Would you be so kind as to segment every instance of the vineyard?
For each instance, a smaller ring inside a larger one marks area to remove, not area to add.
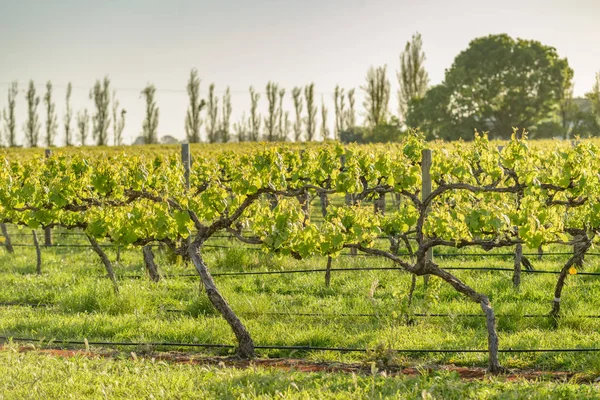
[[[10,150],[0,154],[0,213],[3,247],[0,334],[5,340],[43,342],[67,345],[122,347],[196,351],[206,354],[235,354],[241,358],[294,356],[314,361],[375,361],[386,366],[425,362],[485,366],[493,374],[512,368],[548,368],[587,372],[600,370],[600,259],[594,249],[600,224],[600,149],[593,141],[533,143],[521,137],[499,144],[479,135],[470,143],[430,144],[414,133],[395,145],[252,145],[123,149],[70,149],[51,152]]]

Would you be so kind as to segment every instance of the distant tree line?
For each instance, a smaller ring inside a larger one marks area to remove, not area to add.
[[[228,86],[220,99],[216,94],[214,82],[209,85],[207,95],[203,98],[200,88],[201,81],[197,69],[191,69],[187,85],[189,105],[185,114],[185,141],[192,143],[205,142],[216,143],[254,141],[295,141],[338,140],[344,142],[389,142],[399,140],[407,130],[418,129],[429,139],[455,140],[472,138],[474,130],[488,132],[492,138],[508,139],[515,128],[529,130],[531,138],[580,137],[600,136],[600,72],[596,75],[594,85],[584,98],[573,98],[573,72],[566,59],[559,57],[555,49],[532,40],[514,39],[505,34],[491,35],[475,39],[457,56],[440,84],[430,87],[421,35],[417,32],[406,44],[399,58],[397,101],[397,113],[390,112],[390,104],[392,92],[386,66],[372,67],[367,71],[365,82],[360,88],[364,97],[361,124],[357,121],[356,90],[336,86],[333,95],[333,130],[329,125],[329,111],[322,96],[319,106],[314,83],[292,89],[289,93],[293,107],[293,111],[284,110],[285,89],[274,82],[267,82],[264,93],[249,88],[250,106],[249,113],[244,112],[239,120],[232,123],[231,91]],[[95,145],[122,145],[127,110],[121,108],[108,76],[96,81],[88,95],[93,104],[93,110],[81,109],[74,113],[71,107],[71,82],[67,87],[62,128],[65,146],[89,144],[90,137]],[[41,144],[47,147],[54,147],[59,130],[52,83],[48,81],[42,98],[45,121],[42,129],[38,108],[40,101],[34,82],[30,81],[25,93],[26,119],[22,127],[25,145],[35,147]],[[147,106],[137,143],[158,144],[159,110],[155,97],[157,90],[150,82],[140,93]],[[8,88],[8,102],[1,114],[0,145],[17,147],[18,127],[15,113],[19,93],[18,82],[12,82]],[[261,116],[259,105],[263,93],[267,113]]]

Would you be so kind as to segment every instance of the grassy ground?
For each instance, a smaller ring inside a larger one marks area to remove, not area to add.
[[[240,369],[211,367],[185,364],[170,364],[149,359],[123,360],[80,357],[61,358],[35,352],[19,353],[14,346],[0,353],[0,385],[3,389],[0,399],[51,398],[71,399],[92,398],[125,398],[130,399],[165,398],[232,399],[236,398],[259,399],[273,398],[298,399],[374,399],[383,398],[406,399],[463,399],[467,398],[488,399],[575,399],[594,399],[599,397],[599,384],[583,385],[545,381],[530,382],[524,381],[508,381],[502,378],[468,381],[462,380],[453,372],[426,373],[417,377],[403,376],[387,377],[376,372],[371,375],[361,375],[341,373],[309,373],[260,368]]]
[[[331,287],[325,287],[323,273],[275,275],[219,276],[214,280],[249,329],[257,345],[276,345],[369,348],[369,353],[303,352],[284,350],[260,350],[261,357],[300,357],[313,360],[425,366],[451,363],[464,366],[486,366],[487,354],[471,353],[442,354],[432,353],[404,354],[389,349],[485,349],[487,336],[483,317],[464,317],[459,314],[482,314],[478,305],[468,301],[443,282],[432,277],[427,291],[419,280],[411,312],[451,314],[447,317],[415,317],[413,323],[407,324],[406,317],[410,275],[399,271],[334,272]],[[31,247],[17,247],[15,255],[0,251],[0,303],[41,303],[48,306],[5,305],[0,307],[0,336],[109,341],[235,343],[233,335],[200,290],[198,277],[176,277],[180,273],[194,273],[193,268],[185,263],[171,263],[157,251],[158,268],[168,277],[156,284],[146,278],[132,279],[124,276],[145,274],[140,250],[123,250],[122,261],[115,267],[120,277],[121,294],[114,295],[97,256],[87,248],[61,248],[43,249],[43,275],[35,276],[35,252]],[[372,378],[359,378],[356,385],[351,376],[286,374],[269,370],[246,371],[144,364],[114,360],[53,360],[43,355],[0,352],[1,363],[23,371],[15,384],[32,374],[31,383],[39,379],[36,390],[56,390],[57,398],[65,387],[42,384],[72,370],[75,375],[99,374],[90,385],[90,394],[101,396],[103,385],[109,385],[115,396],[127,397],[133,387],[134,371],[141,368],[144,374],[157,374],[157,380],[147,389],[157,393],[172,389],[186,398],[186,390],[198,390],[197,397],[213,397],[230,389],[233,396],[272,396],[278,391],[293,397],[303,397],[290,383],[302,381],[309,397],[368,397]],[[557,275],[541,274],[524,275],[520,291],[513,290],[510,272],[484,272],[456,271],[457,276],[479,291],[489,295],[497,313],[501,349],[597,347],[600,342],[600,318],[583,317],[600,313],[600,278],[580,275],[568,277],[562,303],[564,317],[557,324],[547,317],[522,317],[526,314],[548,314]],[[377,391],[392,396],[399,390],[409,398],[422,394],[414,388],[431,390],[435,398],[452,398],[454,393],[470,394],[480,393],[482,398],[494,398],[505,390],[528,390],[532,393],[575,394],[581,399],[589,388],[545,383],[528,384],[497,381],[473,383],[460,382],[457,377],[442,374],[415,378],[377,379]],[[324,268],[325,260],[317,258],[300,261],[266,255],[220,238],[212,243],[234,247],[229,249],[208,249],[205,258],[212,272],[265,271]],[[574,353],[501,353],[501,363],[510,368],[572,371],[588,376],[600,376],[600,352]],[[511,258],[465,258],[437,259],[445,266],[511,267]],[[342,256],[333,262],[333,268],[358,267],[390,267],[390,262],[373,258]],[[548,256],[542,261],[532,260],[537,269],[558,270],[567,258]],[[600,257],[588,257],[585,271],[600,271]],[[58,243],[86,243],[80,238],[55,236]],[[31,243],[30,236],[14,236],[13,243]],[[85,387],[74,380],[72,393],[84,393]],[[202,350],[202,354],[229,354],[231,350]],[[122,385],[110,384],[109,377],[122,376]],[[131,347],[127,351],[168,350],[160,347],[140,349]],[[178,377],[169,389],[167,379],[169,372]],[[238,386],[240,381],[254,383],[243,391]],[[298,316],[293,313],[316,313],[322,316]],[[36,369],[49,371],[36,378]],[[110,258],[115,259],[114,250],[108,249]]]

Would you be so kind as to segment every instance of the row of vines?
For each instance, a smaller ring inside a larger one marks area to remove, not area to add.
[[[251,146],[243,152],[217,151],[205,156],[195,154],[188,176],[181,158],[175,154],[79,154],[75,151],[48,157],[18,157],[0,154],[0,222],[28,227],[83,229],[95,251],[100,255],[117,291],[119,287],[110,263],[97,241],[108,240],[118,246],[143,247],[145,257],[151,258],[150,244],[160,243],[193,263],[209,299],[230,326],[237,339],[237,353],[243,357],[255,357],[253,337],[220,292],[203,257],[204,245],[211,237],[225,233],[243,242],[260,245],[265,251],[301,258],[316,256],[328,257],[328,264],[345,249],[387,259],[415,276],[438,276],[471,301],[478,303],[486,317],[490,372],[502,371],[498,356],[499,343],[493,307],[488,297],[440,266],[430,257],[433,248],[514,248],[516,253],[514,281],[518,284],[521,265],[526,261],[521,257],[522,247],[539,248],[554,244],[572,245],[575,251],[563,267],[557,281],[551,317],[559,318],[561,290],[569,273],[573,273],[595,240],[600,226],[600,163],[597,146],[585,140],[573,146],[531,147],[525,138],[514,137],[500,149],[483,135],[476,135],[473,143],[428,152],[423,138],[415,133],[394,147],[322,145],[304,148],[263,146]],[[322,217],[315,219],[309,208],[313,199],[320,199]],[[383,235],[390,239],[389,249],[376,240]],[[431,190],[422,186],[423,178],[432,180]],[[385,207],[386,197],[394,200],[394,207]],[[423,162],[432,166],[424,169]]]

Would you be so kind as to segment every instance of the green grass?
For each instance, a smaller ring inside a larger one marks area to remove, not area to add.
[[[480,306],[467,300],[442,281],[432,277],[427,291],[419,279],[411,311],[417,313],[448,313],[450,317],[415,318],[411,325],[405,319],[411,276],[399,271],[369,271],[343,272],[333,271],[331,288],[324,287],[324,273],[275,275],[219,276],[214,278],[225,297],[244,322],[258,345],[345,347],[374,350],[369,353],[307,352],[276,350],[260,350],[260,357],[300,357],[317,361],[371,362],[426,366],[452,363],[465,366],[486,366],[487,355],[475,353],[438,354],[434,353],[405,354],[391,352],[386,349],[485,349],[487,341],[484,319],[463,317],[459,314],[481,314]],[[18,247],[12,256],[0,249],[0,302],[44,303],[51,307],[0,306],[0,336],[43,338],[45,343],[53,339],[153,342],[193,342],[235,344],[235,339],[226,323],[215,311],[200,287],[198,277],[176,277],[182,273],[194,273],[193,267],[184,263],[173,263],[157,250],[157,264],[167,278],[156,284],[146,278],[140,249],[122,251],[122,260],[116,267],[122,292],[115,296],[98,258],[91,250],[83,248],[43,248],[43,275],[36,276],[34,248]],[[600,319],[581,316],[600,313],[600,278],[581,276],[568,277],[562,300],[563,314],[557,325],[547,317],[523,318],[523,314],[546,314],[550,311],[556,275],[524,274],[520,291],[513,290],[510,272],[484,272],[455,271],[457,276],[477,290],[489,296],[496,311],[501,348],[558,348],[597,347],[600,342]],[[324,268],[327,260],[316,258],[299,261],[247,250],[244,245],[217,238],[211,243],[233,245],[232,249],[206,249],[205,259],[212,272],[265,271]],[[600,352],[578,353],[502,353],[499,358],[504,366],[519,369],[566,370],[592,376],[600,376]],[[254,380],[256,392],[245,392],[251,397],[261,395],[262,381],[271,388],[267,395],[290,388],[273,384],[281,372],[224,371],[207,369],[198,375],[220,376],[221,381]],[[405,385],[437,386],[436,379],[450,380],[439,389],[469,393],[471,386],[450,376],[437,375],[412,381],[404,379],[383,384],[390,395]],[[512,266],[511,258],[437,258],[443,266]],[[333,261],[333,268],[391,266],[389,261],[367,257],[341,257]],[[532,260],[537,269],[559,270],[566,257],[549,257],[542,261]],[[491,399],[501,390],[511,390],[512,383],[488,382]],[[19,355],[33,365],[61,362],[48,360],[43,356]],[[586,271],[600,271],[600,258],[587,257]],[[111,374],[136,367],[111,360]],[[56,237],[57,243],[85,243],[81,237]],[[326,315],[318,317],[265,314],[274,313],[320,313]],[[203,354],[231,355],[231,350],[197,350]],[[219,386],[215,383],[198,397],[212,397]],[[153,366],[183,374],[193,374],[178,367]],[[107,361],[73,360],[77,368],[87,363]],[[30,237],[13,237],[13,243],[27,243]],[[133,351],[168,350],[172,348],[132,348]],[[334,396],[339,392],[327,386],[322,392]],[[348,317],[339,314],[370,314],[374,316]],[[312,384],[324,378],[312,377],[306,381]],[[109,257],[114,260],[115,252],[109,248]],[[139,279],[125,278],[129,275],[143,276]],[[534,383],[520,386],[536,389]],[[550,385],[544,388],[558,395]],[[352,378],[339,376],[340,382]],[[341,392],[341,398],[353,392]]]
[[[3,389],[0,399],[54,398],[69,399],[105,399],[191,398],[198,399],[266,399],[273,398],[296,399],[377,399],[382,398],[405,399],[574,399],[599,399],[599,384],[583,385],[567,382],[535,381],[507,381],[502,378],[468,381],[461,380],[457,374],[448,372],[428,373],[415,377],[403,376],[387,376],[377,373],[370,375],[339,373],[311,373],[266,369],[257,367],[245,369],[222,368],[184,364],[170,364],[145,358],[129,359],[116,359],[88,358],[81,356],[62,358],[32,351],[21,353],[13,345],[0,353],[0,385]]]

